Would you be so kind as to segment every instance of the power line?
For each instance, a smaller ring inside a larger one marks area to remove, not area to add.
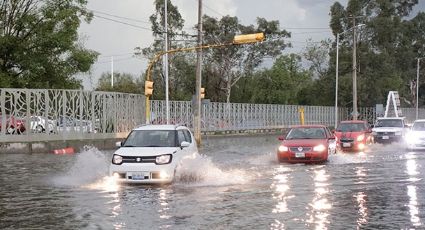
[[[115,57],[124,56],[130,55],[134,55],[134,52],[130,53],[122,53],[118,54],[104,55],[98,56],[98,58],[110,58],[111,56]]]
[[[121,21],[109,18],[94,14],[94,17],[100,18],[106,20],[112,21],[118,23],[130,26],[141,29],[152,31],[150,28],[140,26],[136,25]]]
[[[131,21],[144,23],[146,24],[150,24],[150,22],[142,20],[131,18],[120,16],[104,12],[96,10],[88,9],[91,11],[96,13],[105,15],[118,18],[127,20]]]
[[[327,27],[281,27],[281,29],[285,29],[285,30],[289,29],[294,30],[331,30]]]
[[[130,57],[126,58],[117,59],[115,60],[114,58],[114,63],[116,62],[120,62],[132,59],[138,59],[135,57]],[[111,63],[111,61],[104,61],[100,62],[96,62],[95,64],[102,64]]]

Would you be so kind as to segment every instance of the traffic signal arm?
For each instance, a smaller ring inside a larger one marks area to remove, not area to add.
[[[254,33],[256,34],[252,34],[238,35],[234,36],[233,43],[234,44],[241,44],[254,43],[259,42],[264,40],[264,33]]]

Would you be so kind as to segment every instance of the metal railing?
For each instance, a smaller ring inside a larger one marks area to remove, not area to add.
[[[101,138],[114,137],[119,133],[126,133],[137,125],[144,123],[144,96],[140,95],[119,93],[75,90],[27,89],[0,89],[0,142],[17,141],[34,141],[67,140],[90,138]]]
[[[72,90],[29,89],[0,89],[0,142],[16,142],[41,141],[114,138],[125,135],[135,127],[145,123],[145,96],[141,95],[107,92]],[[293,125],[300,124],[300,108],[304,109],[305,124],[321,124],[333,126],[335,121],[334,106],[312,106],[290,105],[260,104],[208,102],[202,104],[202,132],[214,131],[283,128]],[[183,124],[193,129],[192,101],[170,101],[170,124]],[[165,101],[153,100],[151,104],[151,124],[166,124]],[[360,112],[359,119],[367,120],[372,124],[377,117],[383,114],[376,114],[375,108],[359,108]],[[416,119],[416,108],[402,108],[403,114],[410,123]],[[338,121],[350,119],[351,109],[340,107]],[[419,109],[419,118],[425,118],[425,109]],[[20,129],[21,124],[26,130]]]

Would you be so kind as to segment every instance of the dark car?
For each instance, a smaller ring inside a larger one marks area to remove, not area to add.
[[[25,132],[26,128],[25,127],[25,122],[23,119],[19,119],[13,116],[7,115],[6,117],[5,115],[6,123],[5,129],[6,134],[20,134],[24,132]],[[3,128],[2,126],[3,116],[0,115],[0,130],[2,133]]]
[[[295,126],[291,128],[285,137],[284,136],[278,137],[282,142],[278,148],[277,155],[279,162],[300,163],[318,163],[328,161],[328,154],[334,154],[336,150],[335,141],[335,137],[327,127],[323,125],[302,125],[298,126]]]

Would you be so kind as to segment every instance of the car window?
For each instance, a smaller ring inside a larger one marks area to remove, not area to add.
[[[293,139],[321,139],[326,138],[326,134],[324,129],[320,127],[301,127],[299,128],[292,128],[288,133],[286,139],[290,140]]]
[[[178,140],[180,145],[182,143],[180,142],[187,141],[186,139],[186,135],[185,137],[183,130],[178,130]]]
[[[425,131],[425,122],[415,122],[412,127],[412,130],[417,131]]]
[[[336,131],[339,132],[358,132],[363,131],[367,129],[367,125],[366,127],[365,123],[342,123],[337,127]]]
[[[124,143],[123,142],[123,147],[177,147],[176,138],[176,130],[133,130],[128,136]]]
[[[376,127],[403,127],[403,121],[400,119],[381,119],[383,120],[378,120],[375,126]]]
[[[192,143],[192,140],[190,132],[187,130],[183,130],[183,132],[185,136],[185,140],[190,143]]]

